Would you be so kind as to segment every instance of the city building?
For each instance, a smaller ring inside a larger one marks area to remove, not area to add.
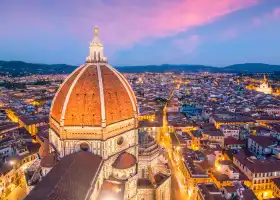
[[[255,158],[257,157],[246,155],[246,154],[243,149],[239,153],[234,155],[233,159],[233,163],[247,176],[251,183],[247,186],[251,188],[254,192],[258,198],[268,198],[272,196],[273,196],[273,188],[271,182],[272,184],[273,179],[278,179],[280,176],[280,161],[277,159],[266,159],[262,160]]]
[[[264,77],[263,81],[257,89],[256,87],[256,91],[261,92],[266,94],[270,94],[272,93],[272,89],[269,85],[265,74]]]
[[[146,162],[143,158],[143,152],[138,152],[138,112],[136,99],[133,91],[125,78],[117,71],[108,64],[106,58],[103,54],[103,46],[99,38],[98,29],[94,29],[94,37],[90,45],[90,54],[86,59],[86,63],[77,68],[72,74],[67,77],[58,90],[53,100],[50,113],[50,118],[49,141],[50,152],[57,154],[59,158],[59,162],[46,171],[37,179],[42,179],[28,195],[25,200],[46,199],[88,199],[92,200],[115,199],[125,199],[129,200],[138,199],[138,194],[142,200],[153,198],[159,200],[170,200],[170,177],[166,171],[152,171],[148,179],[146,173],[139,174],[139,169],[142,173],[155,165],[147,166],[148,169],[141,167],[141,161]],[[152,188],[149,193],[141,192],[142,185],[149,187],[152,183]],[[42,163],[43,159],[41,162],[41,168],[46,168],[48,163]],[[145,146],[146,139],[143,139],[145,144],[140,144],[139,150]],[[144,184],[141,180],[141,177],[145,179]],[[151,160],[152,164],[157,161]],[[154,153],[151,148],[151,155]]]
[[[139,139],[138,170],[138,199],[168,199],[171,194],[171,175],[170,171],[168,167],[168,162],[165,157],[161,154],[159,150],[159,146],[157,145],[156,141],[152,136],[145,132],[143,133],[139,132]]]
[[[262,136],[258,136],[250,135],[248,139],[248,149],[252,152],[257,155],[265,155],[270,154],[272,153],[274,148],[278,145],[278,140],[272,137]]]

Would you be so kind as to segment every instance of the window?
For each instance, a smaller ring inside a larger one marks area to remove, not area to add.
[[[121,136],[119,139],[118,137],[117,143],[119,146],[123,144],[124,140],[123,136],[122,138]]]
[[[84,142],[80,144],[80,149],[83,151],[88,151],[89,149],[89,145],[86,143]]]

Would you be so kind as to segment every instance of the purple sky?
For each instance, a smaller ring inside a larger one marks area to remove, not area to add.
[[[0,60],[20,60],[25,62],[80,64],[84,62],[88,52],[89,41],[92,39],[93,29],[96,25],[100,30],[100,36],[105,46],[105,53],[111,65],[132,65],[172,63],[177,64],[200,64],[220,66],[249,62],[262,62],[272,64],[280,64],[280,0],[46,0],[10,0],[0,2]]]

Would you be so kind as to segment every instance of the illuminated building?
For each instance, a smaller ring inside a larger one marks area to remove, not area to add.
[[[280,198],[280,178],[275,178],[277,179],[272,179],[271,184],[273,192],[273,196],[276,198]]]
[[[246,141],[244,140],[239,140],[233,137],[227,137],[229,138],[225,138],[223,143],[222,147],[226,149],[240,149],[245,147],[246,145]]]
[[[222,131],[218,130],[203,130],[202,133],[203,140],[204,139],[214,142],[216,142],[222,144],[224,139],[224,135],[223,135]]]
[[[196,185],[197,189],[197,196],[196,200],[219,200],[224,199],[221,192],[214,183],[200,183]]]
[[[148,114],[146,115],[139,115],[138,118],[139,121],[145,120],[149,120],[154,121],[156,119],[156,115],[154,114],[149,114],[151,115]]]
[[[184,148],[183,157],[183,165],[182,172],[186,180],[186,185],[187,189],[189,192],[190,193],[195,193],[196,185],[196,184],[201,183],[205,183],[210,182],[211,179],[208,174],[206,169],[201,166],[201,162],[197,162],[196,158],[197,156],[192,153],[192,151],[185,149]],[[191,196],[190,194],[188,195]]]
[[[23,127],[33,136],[35,136],[38,132],[38,127],[43,126],[48,124],[48,119],[47,117],[41,118],[39,118],[35,116],[30,116],[32,117],[26,116],[20,116],[18,122],[19,123],[19,127]]]
[[[250,118],[237,114],[233,113],[229,113],[225,112],[226,113],[219,113],[215,114],[209,118],[209,122],[214,124],[215,125],[217,129],[222,125],[242,125],[247,126],[254,123],[255,121]]]
[[[189,131],[189,134],[192,138],[192,148],[190,149],[197,150],[200,148],[202,136],[201,132],[200,132],[197,130],[191,130],[193,131]]]
[[[18,123],[19,119],[18,114],[17,116],[16,112],[11,109],[7,109],[5,110],[7,114],[7,115],[12,122],[14,122]]]
[[[262,83],[257,89],[256,87],[256,91],[261,92],[266,94],[270,94],[272,93],[272,89],[269,85],[267,81],[266,75],[264,75],[264,79]]]
[[[245,89],[252,90],[256,90],[256,87],[253,85],[249,85],[245,87],[247,88]]]
[[[35,116],[20,116],[17,112],[12,110],[13,109],[6,109],[5,112],[6,110],[7,115],[12,122],[15,122],[19,124],[19,127],[24,127],[32,136],[36,135],[38,131],[38,127],[46,125],[48,123],[48,119],[47,117],[41,118],[39,118]]]
[[[276,148],[278,144],[278,140],[272,137],[263,136],[259,136],[251,135],[248,139],[248,149],[252,152],[257,155],[268,155],[272,153],[274,148]]]
[[[217,186],[217,187],[221,189],[222,187],[229,186],[233,186],[235,182],[239,182],[245,184],[245,185],[249,185],[250,183],[249,179],[245,176],[245,174],[240,171],[230,160],[221,160],[215,163],[215,169],[212,170],[210,174],[212,180]]]
[[[26,149],[17,156],[12,156],[7,158],[5,163],[0,163],[1,168],[0,177],[0,199],[5,199],[5,197],[11,193],[14,189],[20,185],[25,185],[24,172],[26,170],[27,166],[31,165],[32,163],[36,158],[36,152],[38,151],[39,145],[34,152],[30,149]]]
[[[50,113],[50,120],[49,139],[51,151],[55,152],[60,159],[58,163],[51,169],[47,169],[43,175],[42,179],[29,194],[25,200],[46,199],[64,199],[81,200],[85,199],[96,200],[104,200],[108,199],[119,200],[133,200],[137,199],[138,191],[138,159],[138,112],[136,99],[130,86],[124,77],[107,63],[107,59],[103,54],[103,46],[99,38],[98,29],[94,29],[94,37],[90,45],[90,54],[86,59],[86,63],[77,68],[62,84],[58,90],[53,100]],[[170,196],[166,195],[164,196],[158,195],[156,199],[163,200],[169,200]],[[149,199],[151,195],[142,195],[141,200]],[[47,163],[41,167],[46,167]]]
[[[272,183],[273,179],[279,179],[280,177],[280,161],[276,159],[272,160],[260,160],[255,157],[247,157],[243,150],[242,150],[237,154],[235,154],[233,158],[233,162],[249,179],[251,183],[247,186],[251,188],[254,192],[258,198],[264,198],[264,197],[268,198],[273,196],[273,185]]]
[[[156,142],[154,138],[147,133],[139,133],[139,154],[138,161],[139,161],[138,168],[138,199],[169,199],[171,192],[171,181],[170,170],[166,167],[167,161],[159,151],[159,147]]]
[[[174,101],[171,101],[167,103],[166,110],[167,113],[172,112],[170,113],[175,112],[175,113],[179,112],[179,107],[178,102]]]

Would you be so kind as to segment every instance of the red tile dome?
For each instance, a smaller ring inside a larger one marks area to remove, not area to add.
[[[99,38],[98,31],[96,28],[94,31],[94,37],[90,44],[89,50],[89,56],[86,57],[86,63],[82,65],[69,75],[67,79],[62,83],[53,100],[50,112],[50,128],[58,137],[66,139],[106,139],[137,127],[137,103],[132,89],[126,79],[116,70],[107,63],[107,59],[103,54],[103,46]]]
[[[55,96],[51,108],[50,118],[54,120],[61,126],[102,126],[102,122],[108,125],[136,117],[137,107],[135,96],[130,86],[124,77],[116,70],[107,64],[105,63],[86,63],[75,70],[62,84]]]

